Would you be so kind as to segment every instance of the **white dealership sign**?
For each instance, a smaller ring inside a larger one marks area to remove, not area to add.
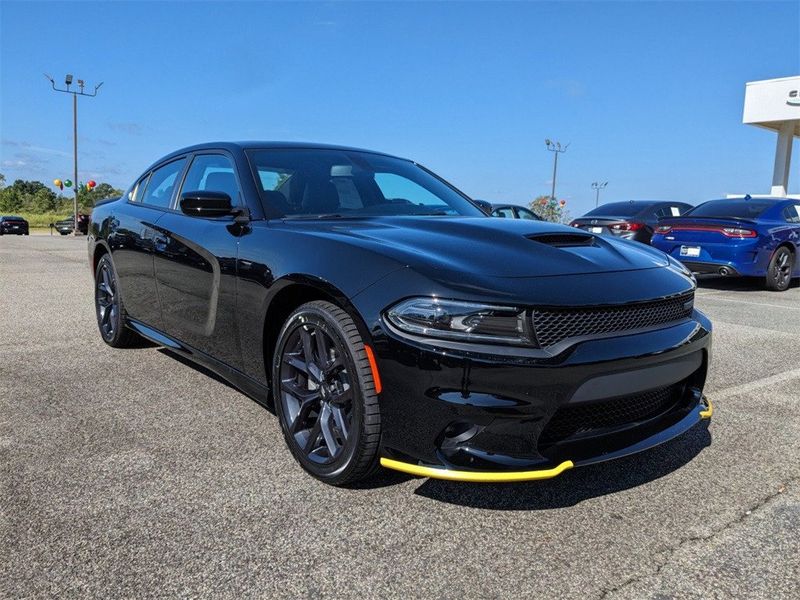
[[[758,125],[779,131],[783,121],[795,121],[795,135],[800,135],[800,77],[785,77],[787,78],[750,82],[746,84],[743,120],[745,124]]]
[[[795,136],[800,136],[800,76],[750,82],[746,83],[743,119],[744,123],[766,128],[778,132],[771,192],[773,196],[787,196],[793,140]]]

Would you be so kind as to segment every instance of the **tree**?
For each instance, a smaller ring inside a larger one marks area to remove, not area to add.
[[[123,193],[123,191],[115,188],[107,183],[100,183],[90,190],[87,190],[85,185],[80,187],[78,197],[79,207],[84,210],[90,211],[96,203],[109,198],[120,197]]]
[[[546,195],[542,195],[535,198],[529,205],[530,209],[541,218],[546,221],[568,224],[570,220],[569,214],[565,207],[566,205],[566,200],[555,200]]]
[[[29,211],[39,213],[52,210],[58,205],[58,198],[55,193],[42,183],[38,181],[31,181],[18,179],[11,185],[0,188],[0,210],[7,212]]]

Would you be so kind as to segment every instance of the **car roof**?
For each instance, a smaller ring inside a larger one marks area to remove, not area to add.
[[[360,152],[381,155],[394,158],[402,158],[387,153],[347,146],[309,142],[265,141],[249,140],[251,141],[230,141],[208,142],[188,146],[172,152],[159,159],[159,163],[167,159],[184,154],[197,151],[219,149],[231,151],[262,149],[318,149]]]

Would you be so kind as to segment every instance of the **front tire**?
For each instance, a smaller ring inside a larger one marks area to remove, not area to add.
[[[338,306],[326,301],[314,301],[301,306],[289,316],[278,337],[272,365],[272,392],[278,417],[289,449],[304,469],[316,478],[333,485],[348,485],[368,477],[377,467],[380,436],[380,415],[375,384],[363,340],[352,318]]]
[[[784,291],[789,288],[791,281],[794,267],[795,255],[789,248],[782,246],[775,251],[769,265],[765,281],[767,289],[775,291]]]
[[[102,339],[109,345],[116,348],[130,347],[134,343],[137,337],[135,333],[126,327],[124,321],[125,314],[124,307],[117,283],[116,273],[110,255],[106,254],[99,259],[95,274],[95,300],[97,321]]]

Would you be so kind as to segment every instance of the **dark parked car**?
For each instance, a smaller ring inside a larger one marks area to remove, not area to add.
[[[259,401],[273,403],[291,453],[308,472],[330,484],[346,484],[366,477],[379,465],[417,475],[467,481],[542,480],[574,467],[632,454],[673,438],[711,416],[712,408],[702,395],[711,344],[711,323],[693,304],[696,283],[683,265],[654,249],[539,221],[490,219],[456,189],[417,163],[379,153],[332,146],[253,142],[203,144],[174,152],[151,165],[120,200],[95,207],[87,247],[95,279],[96,314],[101,336],[111,347],[127,346],[137,334],[211,369]]]
[[[783,291],[789,288],[792,278],[800,276],[800,261],[796,259],[800,246],[800,201],[781,198],[754,198],[748,197],[713,200],[699,205],[680,217],[662,220],[653,236],[652,245],[678,259],[694,272],[727,276],[762,277],[768,290]]]
[[[29,235],[29,224],[23,217],[8,215],[2,215],[0,218],[0,235],[16,234],[17,235]]]
[[[54,228],[62,235],[67,235],[72,233],[74,229],[74,216],[70,216],[62,220],[58,221],[53,224]],[[80,214],[78,216],[78,231],[82,234],[87,234],[88,230],[88,226],[90,219],[90,215]]]
[[[493,203],[483,200],[472,200],[487,214],[494,217],[534,220],[543,220],[530,210],[524,207],[516,205]]]
[[[680,202],[648,201],[629,201],[604,204],[594,209],[582,217],[574,220],[570,224],[574,227],[600,235],[611,235],[644,243],[649,244],[653,233],[660,219],[670,217],[679,216],[692,207],[692,205]]]

